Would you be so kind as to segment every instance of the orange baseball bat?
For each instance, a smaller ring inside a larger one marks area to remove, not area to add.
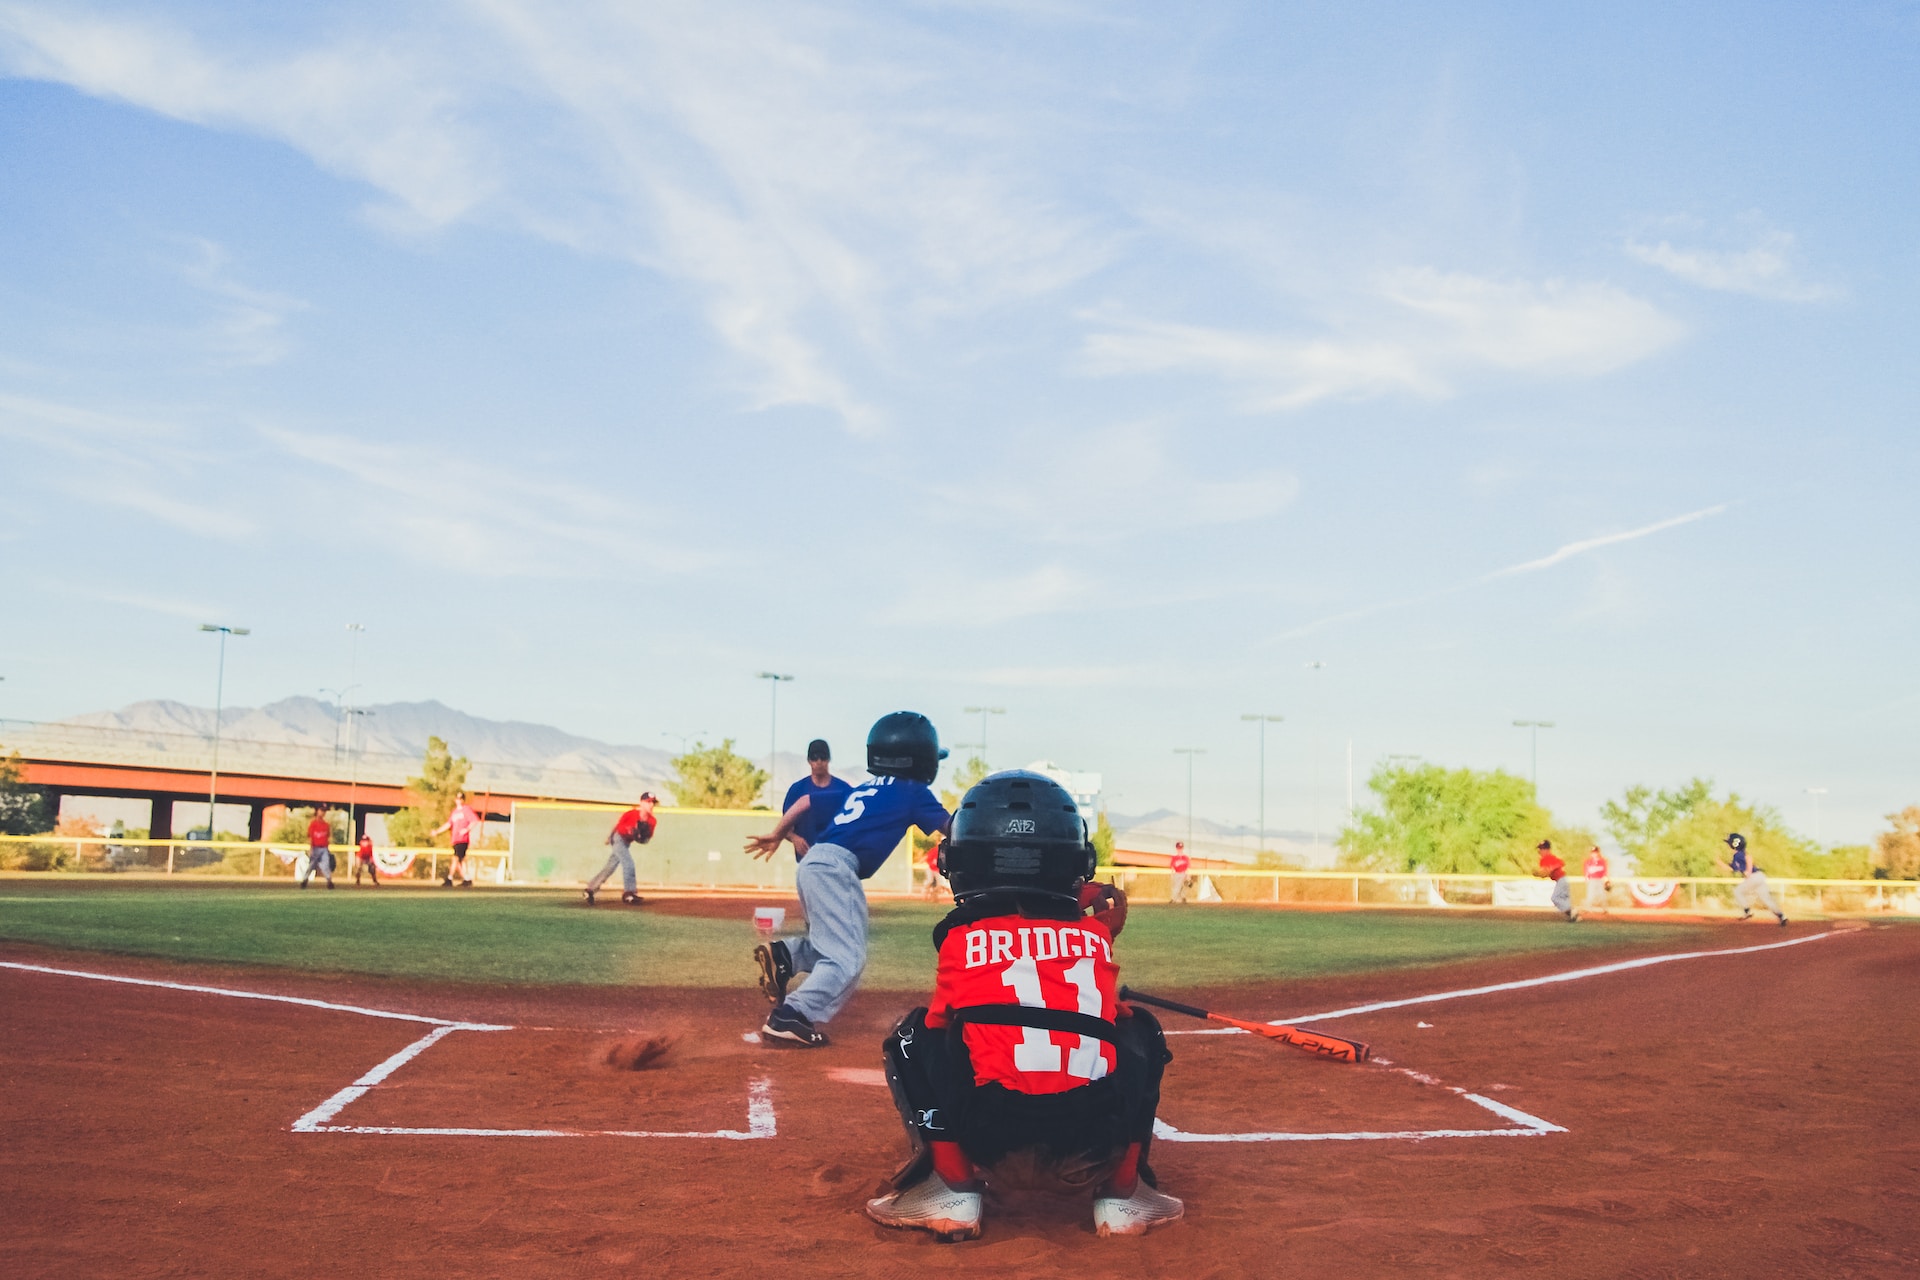
[[[1291,1045],[1309,1053],[1343,1062],[1362,1063],[1370,1059],[1370,1048],[1366,1043],[1304,1028],[1241,1019],[1154,996],[1123,986],[1118,994],[1120,999],[1144,1004],[1227,1025]]]

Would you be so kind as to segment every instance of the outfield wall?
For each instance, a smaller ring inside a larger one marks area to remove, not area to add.
[[[748,837],[772,831],[779,816],[768,810],[710,810],[673,807],[656,809],[658,824],[652,841],[632,847],[639,883],[648,887],[793,890],[796,862],[786,844],[769,859],[755,859],[743,850]],[[512,878],[519,883],[570,884],[583,883],[600,870],[610,852],[606,839],[617,818],[629,806],[523,802],[514,806],[512,828]],[[867,884],[876,892],[907,893],[914,887],[911,835]]]

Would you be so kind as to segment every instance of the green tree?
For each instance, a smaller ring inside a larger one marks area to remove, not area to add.
[[[49,833],[55,825],[56,816],[54,806],[43,792],[24,783],[22,759],[17,751],[0,758],[0,835],[31,835]]]
[[[1920,806],[1909,806],[1900,812],[1887,815],[1891,830],[1876,836],[1871,861],[1874,878],[1920,879]]]
[[[939,793],[943,805],[951,812],[957,811],[964,794],[988,775],[987,763],[979,756],[975,754],[953,768],[949,786]]]
[[[471,765],[465,757],[454,757],[446,743],[437,736],[429,736],[420,776],[409,778],[406,789],[413,803],[388,817],[386,827],[389,842],[396,846],[411,848],[425,847],[437,838],[432,835],[435,829],[446,822],[453,808],[455,794],[463,789]]]
[[[1771,874],[1788,877],[1831,877],[1833,862],[1812,843],[1791,832],[1772,809],[1747,803],[1732,792],[1723,799],[1709,797],[1691,805],[1686,812],[1665,825],[1634,858],[1638,873],[1649,876],[1709,876],[1726,874],[1720,864],[1730,855],[1724,839],[1732,831],[1745,834],[1752,863]]]
[[[1106,812],[1102,810],[1098,815],[1096,825],[1091,839],[1096,851],[1096,861],[1098,866],[1110,866],[1113,862],[1115,831]]]
[[[1637,862],[1675,825],[1711,800],[1711,781],[1696,777],[1680,788],[1656,791],[1644,785],[1630,786],[1620,800],[1603,802],[1600,812],[1603,824],[1623,852]]]
[[[1384,766],[1376,770],[1367,784],[1379,799],[1379,810],[1363,812],[1337,837],[1343,866],[1388,871],[1469,874],[1532,872],[1537,864],[1533,849],[1542,838],[1550,838],[1564,855],[1585,849],[1593,839],[1585,829],[1556,826],[1550,813],[1537,803],[1532,783],[1501,771],[1486,772],[1424,764],[1413,766]]]
[[[265,835],[266,842],[277,844],[292,844],[304,847],[308,841],[308,825],[316,811],[314,807],[287,808],[274,829]],[[353,843],[347,829],[345,810],[329,810],[324,812],[331,828],[331,843],[338,845]]]
[[[754,766],[750,760],[733,751],[733,738],[725,738],[719,746],[710,747],[696,740],[691,750],[672,759],[671,764],[678,778],[670,784],[679,805],[692,808],[717,809],[745,809],[753,806],[770,778],[769,773]]]

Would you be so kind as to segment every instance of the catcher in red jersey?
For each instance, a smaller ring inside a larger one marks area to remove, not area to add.
[[[1068,791],[1037,772],[1009,771],[987,777],[964,796],[940,859],[958,905],[933,931],[938,961],[932,1002],[903,1018],[883,1044],[886,1075],[914,1152],[885,1195],[867,1202],[867,1214],[885,1226],[927,1230],[948,1241],[980,1235],[983,1182],[1003,1189],[1093,1190],[1093,1223],[1099,1235],[1136,1235],[1183,1216],[1183,1202],[1159,1190],[1147,1160],[1163,1069],[1172,1056],[1152,1014],[1119,1002],[1113,941],[1125,923],[1126,899],[1115,888],[1088,883],[1096,864],[1086,825]]]

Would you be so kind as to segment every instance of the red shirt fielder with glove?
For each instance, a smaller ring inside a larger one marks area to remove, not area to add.
[[[1126,898],[1110,886],[1089,883],[1096,860],[1075,803],[1065,789],[1041,774],[1013,770],[986,778],[964,797],[941,857],[958,906],[933,931],[938,960],[932,1000],[902,1020],[882,1045],[887,1077],[914,1152],[892,1182],[894,1192],[868,1202],[867,1214],[885,1226],[926,1230],[950,1241],[980,1235],[983,1180],[1011,1192],[1026,1188],[1093,1190],[1094,1226],[1099,1235],[1136,1235],[1183,1216],[1183,1202],[1158,1190],[1147,1157],[1168,1048],[1152,1014],[1118,1002],[1114,938],[1125,924]]]

